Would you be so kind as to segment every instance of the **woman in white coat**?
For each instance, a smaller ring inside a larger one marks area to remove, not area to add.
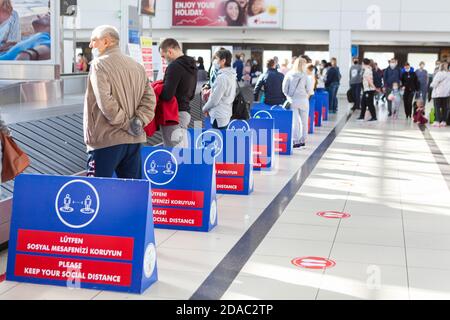
[[[438,127],[446,127],[448,118],[448,106],[450,94],[450,74],[448,71],[448,63],[442,63],[439,68],[439,71],[437,72],[431,85],[433,89],[432,93],[432,97],[434,100],[435,106],[436,120],[433,126]]]
[[[297,58],[291,71],[286,76],[283,83],[283,92],[287,98],[293,112],[294,121],[293,132],[294,148],[298,148],[305,147],[307,134],[308,134],[308,123],[310,103],[309,99],[314,93],[314,83],[312,78],[306,73],[307,65],[307,61],[302,58]]]

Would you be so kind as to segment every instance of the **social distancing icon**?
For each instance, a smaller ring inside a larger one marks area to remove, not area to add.
[[[89,225],[95,218],[99,211],[100,205],[100,201],[98,193],[94,186],[89,182],[82,180],[72,180],[60,188],[55,200],[55,207],[57,215],[62,223],[71,228],[83,228]]]
[[[175,179],[178,171],[178,162],[174,155],[170,152],[166,150],[155,150],[145,159],[144,164],[144,173],[148,180],[154,184],[160,186],[168,184]]]
[[[91,208],[92,204],[92,200],[90,195],[88,195],[85,200],[84,202],[84,206],[86,206],[80,210],[82,212],[80,213],[88,214],[92,214],[96,211],[95,210]]]
[[[71,197],[69,194],[67,194],[64,199],[64,205],[61,209],[60,207],[60,211],[67,213],[70,213],[74,211],[74,210],[71,206],[72,202]]]

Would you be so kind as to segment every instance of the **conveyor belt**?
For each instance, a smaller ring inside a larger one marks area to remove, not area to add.
[[[50,118],[43,120],[19,123],[10,126],[14,139],[23,150],[29,155],[31,162],[31,166],[27,169],[26,173],[58,175],[73,175],[84,171],[86,166],[86,148],[83,139],[83,113],[78,113]],[[193,127],[195,122],[202,121],[203,117],[201,109],[201,102],[199,93],[191,103],[191,112],[192,116],[191,127]],[[2,192],[0,200],[9,198],[13,195],[14,184],[13,182],[2,184]],[[148,142],[149,145],[156,145],[162,142],[161,135],[158,131]],[[251,92],[250,88],[246,88],[242,91],[248,100],[252,102]]]

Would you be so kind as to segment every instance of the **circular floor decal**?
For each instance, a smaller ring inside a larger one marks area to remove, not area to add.
[[[351,217],[351,215],[347,213],[334,211],[323,211],[325,212],[320,212],[316,214],[319,216],[328,219],[346,219]]]
[[[296,266],[301,268],[318,270],[332,268],[337,264],[333,261],[325,258],[319,257],[305,257],[301,258],[297,258],[291,261],[294,266]]]

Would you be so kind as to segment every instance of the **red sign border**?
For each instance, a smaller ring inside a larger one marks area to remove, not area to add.
[[[291,262],[294,266],[305,269],[312,270],[324,270],[333,268],[336,266],[336,262],[333,260],[327,258],[319,257],[307,256],[309,257],[304,257],[294,258]],[[321,259],[331,263],[331,265],[329,266],[319,268],[313,267],[305,267],[299,264],[298,262],[299,260],[303,260],[305,259]]]
[[[344,212],[334,211],[329,210],[331,211],[322,211],[317,213],[316,215],[322,218],[329,219],[333,219],[337,220],[342,219],[347,219],[352,217],[352,215],[348,213]],[[321,214],[325,214],[326,213],[336,213],[343,214],[346,216],[339,218],[325,217]]]

